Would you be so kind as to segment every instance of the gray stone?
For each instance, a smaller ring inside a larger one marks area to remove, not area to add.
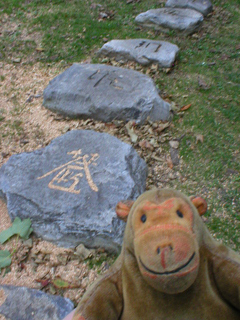
[[[175,7],[182,8],[186,8],[193,9],[201,13],[205,16],[207,16],[213,9],[211,1],[207,0],[168,0],[166,3],[166,7],[170,7],[177,8]]]
[[[55,139],[45,148],[29,153],[14,155],[0,169],[0,195],[6,200],[9,214],[12,220],[17,216],[23,219],[30,217],[35,234],[44,239],[65,247],[74,247],[81,243],[88,247],[102,247],[109,251],[117,251],[121,244],[124,227],[124,223],[116,218],[115,207],[118,202],[124,199],[136,199],[145,189],[147,170],[146,163],[138,155],[133,147],[108,134],[87,130],[73,130]]]
[[[6,299],[0,307],[0,315],[4,315],[7,320],[61,320],[74,309],[73,303],[68,299],[63,298],[59,296],[54,296],[35,289],[31,289],[24,287],[4,286],[0,286],[0,290],[4,290],[4,295]]]
[[[43,105],[47,108],[53,111],[70,117],[91,118],[107,122],[114,120],[123,120],[127,121],[134,120],[138,123],[143,123],[149,117],[151,121],[166,120],[169,118],[169,104],[160,98],[158,91],[151,78],[139,72],[127,69],[98,64],[75,64],[52,80],[44,91],[44,100]]]
[[[179,51],[179,48],[175,45],[168,42],[162,41],[157,41],[145,39],[132,39],[128,40],[113,40],[104,44],[102,48],[98,51],[98,55],[101,56],[113,57],[117,60],[124,60],[126,61],[131,60],[136,61],[140,64],[145,65],[152,63],[158,63],[160,67],[168,68],[172,66],[174,62]]]
[[[143,13],[139,14],[135,19],[136,23],[137,23],[145,27],[153,28],[157,30],[160,30],[166,33],[169,29],[177,31],[187,35],[191,34],[197,30],[200,26],[203,21],[203,15],[196,11],[191,9],[173,8],[162,8],[158,9],[152,9]]]

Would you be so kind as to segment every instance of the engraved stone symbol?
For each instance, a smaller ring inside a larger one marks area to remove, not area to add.
[[[175,16],[173,15],[178,15],[177,11],[174,9],[169,9],[167,8],[164,12],[164,13],[169,14]]]
[[[144,41],[141,41],[136,47],[135,45],[135,49],[143,46],[146,42],[147,41],[142,40]]]
[[[42,176],[37,178],[38,180],[47,177],[53,173],[58,172],[56,176],[49,182],[48,186],[49,188],[71,193],[79,194],[81,190],[77,188],[80,179],[84,176],[83,172],[84,172],[88,183],[90,187],[93,191],[98,192],[98,187],[94,183],[91,176],[89,168],[90,164],[96,166],[96,162],[95,161],[99,159],[99,154],[91,154],[91,158],[88,160],[90,156],[86,154],[82,156],[82,152],[80,148],[79,150],[71,151],[66,154],[71,155],[74,160],[72,160],[56,168]]]
[[[101,70],[98,70],[96,71],[87,78],[90,80],[97,80],[94,84],[93,86],[94,88],[98,86],[103,79],[106,78],[107,81],[109,81],[109,85],[113,86],[116,89],[121,90],[124,88],[116,84],[120,81],[117,78],[113,77],[112,76],[109,72],[105,72],[102,74]]]
[[[149,42],[142,40],[144,41],[141,41],[136,47],[135,45],[135,49],[142,48],[143,48],[145,44],[145,49],[149,47],[150,46],[152,47],[148,49],[150,49],[149,51],[158,52],[162,45],[162,44],[159,43]],[[153,50],[152,46],[156,46],[157,47]]]

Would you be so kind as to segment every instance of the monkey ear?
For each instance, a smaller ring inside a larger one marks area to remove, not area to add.
[[[200,216],[206,213],[207,209],[207,203],[203,198],[199,197],[194,197],[194,196],[190,198],[190,199],[194,205],[197,209],[199,213]]]
[[[125,200],[127,201],[122,201],[118,203],[115,210],[118,217],[120,219],[126,222],[127,220],[128,215],[132,206],[134,202],[133,200]]]

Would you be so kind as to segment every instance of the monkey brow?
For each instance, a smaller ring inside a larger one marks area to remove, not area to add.
[[[142,209],[146,211],[157,209],[161,210],[164,209],[168,210],[173,208],[174,206],[174,199],[170,199],[168,200],[163,203],[158,205],[149,201],[148,201],[143,205]]]

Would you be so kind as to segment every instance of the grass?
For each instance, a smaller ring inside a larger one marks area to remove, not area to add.
[[[206,196],[209,206],[207,217],[207,224],[217,238],[222,240],[236,250],[240,250],[240,209],[239,196],[240,184],[239,173],[240,169],[239,140],[239,104],[240,78],[239,74],[240,60],[240,48],[239,11],[238,0],[219,0],[213,1],[214,11],[213,15],[205,19],[202,29],[195,36],[183,37],[171,31],[167,34],[141,29],[134,24],[134,18],[137,14],[152,8],[156,8],[165,5],[154,0],[135,2],[129,4],[125,1],[109,0],[89,1],[71,0],[67,1],[61,0],[48,1],[44,0],[0,0],[0,23],[5,27],[0,39],[0,59],[5,62],[12,63],[17,58],[23,59],[23,63],[32,64],[39,62],[50,64],[64,60],[67,64],[84,60],[102,46],[106,39],[143,38],[165,40],[176,44],[181,48],[178,60],[170,73],[162,72],[156,82],[157,86],[179,107],[190,104],[191,108],[183,113],[175,114],[171,131],[173,137],[184,136],[180,144],[180,154],[183,160],[183,165],[180,169],[180,174],[188,178],[184,183],[176,182],[169,182],[169,186],[175,187],[189,194],[199,193]],[[8,125],[17,132],[21,132],[21,123],[12,122]],[[205,141],[196,143],[196,137],[199,134],[203,135]],[[15,28],[7,30],[8,23],[14,23]],[[162,148],[167,152],[169,147],[167,142]],[[4,114],[1,114],[1,122],[4,122]],[[24,36],[26,29],[29,37]],[[206,85],[200,86],[201,81]],[[1,75],[0,81],[4,81]],[[95,57],[94,61],[99,62]],[[107,18],[103,19],[104,14]]]
[[[113,264],[116,259],[116,255],[114,254],[98,253],[97,255],[87,259],[86,261],[87,261],[89,269],[93,269],[97,268],[98,272],[100,272],[104,264],[108,267]]]

